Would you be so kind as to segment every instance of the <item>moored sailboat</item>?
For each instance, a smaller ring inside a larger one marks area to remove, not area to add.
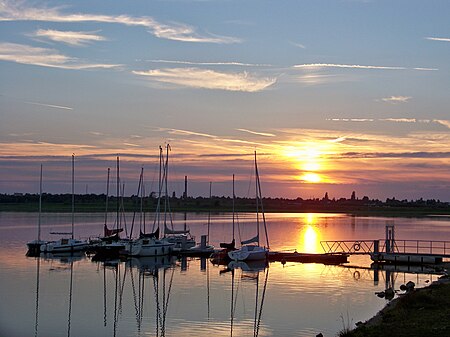
[[[222,242],[219,244],[222,249],[216,252],[211,255],[211,262],[214,264],[226,264],[230,261],[230,257],[228,256],[228,252],[236,250],[235,243],[235,176],[233,173],[232,188],[232,192],[233,196],[232,201],[232,240],[230,243],[226,242]]]
[[[163,165],[162,150],[160,146],[160,162],[159,185],[159,190],[157,206],[155,218],[153,226],[153,232],[149,233],[145,233],[145,228],[142,228],[145,220],[145,216],[142,216],[142,206],[143,186],[143,171],[142,169],[139,183],[138,196],[141,192],[141,212],[140,233],[138,238],[130,241],[125,247],[124,251],[126,255],[135,256],[161,256],[170,254],[173,250],[174,244],[165,239],[159,239],[160,217],[160,205],[162,186],[163,186],[162,179],[162,169]]]
[[[256,157],[256,150],[254,162],[255,166],[256,188],[256,199],[255,197],[256,205],[256,236],[247,240],[241,242],[242,248],[228,252],[228,255],[231,260],[243,261],[252,260],[265,260],[269,251],[269,245],[268,236],[264,212],[262,201],[261,189]],[[263,226],[264,228],[267,246],[260,246],[260,214],[261,212]]]
[[[117,155],[117,169],[116,174],[117,196],[116,224],[116,228],[113,229],[109,229],[107,224],[108,220],[108,208],[109,190],[109,186],[110,168],[108,168],[107,181],[106,195],[105,206],[105,218],[103,232],[104,230],[103,237],[98,238],[94,244],[93,243],[92,249],[96,254],[93,258],[93,260],[101,260],[115,258],[119,256],[120,251],[125,248],[125,243],[123,239],[121,239],[119,235],[123,230],[120,226],[120,191],[119,158]]]
[[[163,162],[163,177],[162,181],[164,186],[164,239],[170,243],[174,244],[173,251],[183,251],[188,250],[196,246],[195,238],[190,234],[190,230],[185,225],[184,229],[174,229],[173,224],[172,218],[172,214],[170,208],[168,188],[168,182],[169,154],[170,146],[168,143],[166,146],[166,154],[165,159]],[[169,228],[167,224],[169,220],[171,228]],[[162,149],[160,150],[162,155]]]
[[[89,246],[88,242],[84,240],[74,239],[74,155],[72,155],[72,219],[71,232],[67,233],[57,232],[51,232],[51,234],[64,235],[70,235],[70,238],[62,238],[56,241],[52,241],[41,245],[40,248],[41,252],[50,253],[60,253],[80,251],[85,250]]]
[[[40,249],[42,245],[46,244],[48,241],[41,240],[41,223],[42,201],[42,174],[43,168],[41,163],[40,170],[40,182],[39,203],[39,207],[38,226],[37,239],[34,240],[27,243],[28,250],[28,254],[31,255],[40,253]]]

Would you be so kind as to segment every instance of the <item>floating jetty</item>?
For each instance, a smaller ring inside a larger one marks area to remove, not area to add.
[[[302,253],[294,252],[269,252],[268,259],[270,262],[274,262],[274,261],[283,263],[288,262],[311,263],[319,263],[329,265],[336,265],[348,262],[348,254],[342,253],[328,254]]]

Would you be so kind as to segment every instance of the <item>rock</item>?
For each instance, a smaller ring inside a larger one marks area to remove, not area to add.
[[[324,337],[322,333],[320,333],[315,336],[317,337]]]
[[[414,282],[410,281],[406,283],[406,285],[407,291],[411,291],[414,290],[415,284]]]
[[[383,291],[381,292],[376,292],[375,294],[380,298],[384,298],[385,296],[385,292]]]
[[[389,288],[385,290],[385,298],[389,300],[393,299],[395,294],[395,293],[392,288]]]

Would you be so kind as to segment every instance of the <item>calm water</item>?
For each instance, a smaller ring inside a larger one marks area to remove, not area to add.
[[[25,256],[26,242],[36,237],[37,213],[0,213],[0,336],[252,336],[256,330],[258,336],[314,336],[321,331],[326,336],[335,336],[345,325],[368,319],[386,304],[386,300],[378,298],[374,293],[385,289],[386,281],[394,282],[396,290],[404,281],[412,280],[421,287],[438,276],[427,274],[390,273],[380,272],[378,282],[374,281],[374,271],[364,268],[370,266],[370,259],[364,256],[352,257],[347,267],[292,263],[271,263],[269,267],[259,266],[241,266],[226,272],[227,267],[214,265],[207,260],[193,259],[183,260],[144,258],[106,264],[92,261],[87,256],[33,258]],[[395,222],[397,239],[419,239],[450,240],[450,217],[408,218],[356,217],[328,214],[267,214],[271,250],[297,250],[301,252],[322,252],[319,240],[383,239],[386,222]],[[76,214],[75,236],[86,237],[98,235],[102,232],[103,214]],[[211,229],[211,243],[218,245],[222,241],[231,241],[231,214],[213,214]],[[50,231],[70,231],[71,214],[42,214],[42,237],[50,240]],[[199,237],[207,231],[207,214],[187,213],[186,221],[193,235]],[[239,214],[240,234],[243,239],[254,235],[253,214]],[[184,222],[184,214],[175,214],[175,225],[181,227]]]

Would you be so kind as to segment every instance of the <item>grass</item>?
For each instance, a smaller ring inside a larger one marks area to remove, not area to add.
[[[412,337],[435,336],[450,336],[450,283],[443,283],[439,284],[433,284],[426,288],[420,289],[401,297],[392,304],[383,309],[374,319],[350,331],[345,326],[338,336],[343,337],[365,337],[394,336],[398,337],[405,336]]]

